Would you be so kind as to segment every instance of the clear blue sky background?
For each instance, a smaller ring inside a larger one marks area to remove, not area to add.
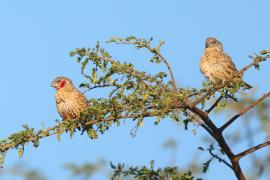
[[[69,52],[78,47],[93,47],[98,40],[102,42],[113,36],[123,36],[134,35],[140,37],[162,39],[167,41],[163,51],[171,63],[179,87],[199,87],[204,79],[198,68],[199,60],[204,48],[204,41],[209,36],[214,36],[222,41],[225,49],[233,58],[237,67],[241,68],[250,62],[249,55],[264,49],[269,48],[270,42],[269,8],[270,2],[266,0],[242,0],[236,1],[232,0],[222,1],[209,0],[199,1],[191,0],[187,1],[173,0],[164,1],[144,0],[101,0],[97,1],[83,0],[54,0],[38,1],[32,0],[20,1],[10,0],[0,2],[0,49],[1,55],[0,66],[1,126],[0,137],[5,137],[12,133],[20,130],[22,124],[28,124],[32,127],[39,128],[43,122],[46,126],[54,126],[54,120],[60,117],[55,109],[54,95],[55,91],[50,86],[50,82],[57,76],[62,75],[70,77],[77,86],[83,81],[79,65],[69,57]],[[36,149],[31,146],[26,147],[23,159],[18,160],[17,152],[11,150],[7,155],[5,167],[10,167],[20,162],[43,171],[51,179],[67,179],[68,175],[63,169],[62,164],[69,162],[74,162],[80,164],[87,162],[95,162],[99,157],[115,162],[125,162],[131,165],[141,165],[148,164],[152,159],[156,159],[156,166],[163,166],[170,165],[171,152],[162,149],[162,145],[169,137],[178,140],[179,147],[176,165],[181,168],[191,161],[192,154],[197,152],[197,147],[203,145],[200,135],[205,135],[204,131],[198,131],[198,136],[194,136],[191,132],[184,131],[183,128],[167,120],[163,122],[158,126],[154,126],[152,120],[145,124],[145,127],[140,129],[135,139],[128,135],[134,124],[126,120],[126,124],[111,130],[97,140],[91,141],[85,136],[76,135],[71,141],[66,135],[60,143],[53,137],[41,140],[40,148]],[[116,58],[125,59],[134,63],[138,69],[153,72],[163,69],[156,66],[151,67],[146,61],[149,56],[145,51],[134,50],[130,47],[115,47],[111,45],[105,45]],[[258,88],[261,93],[269,88],[269,64],[265,63],[261,72],[249,71],[245,74],[245,80]],[[216,169],[211,169],[204,179],[212,179],[235,179],[232,173],[226,166],[217,164]],[[104,96],[102,92],[94,91],[86,95],[90,98]],[[95,179],[99,179],[102,177],[97,175]]]

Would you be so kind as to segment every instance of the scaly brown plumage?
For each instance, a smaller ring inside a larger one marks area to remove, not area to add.
[[[79,117],[80,117],[80,113],[87,108],[89,104],[87,99],[79,90],[75,88],[72,82],[69,78],[63,77],[56,77],[51,84],[51,86],[55,88],[57,91],[55,95],[56,104],[58,112],[64,120],[68,120],[75,119]]]
[[[215,84],[217,83],[221,83],[224,85],[231,81],[236,82],[243,82],[246,89],[253,88],[249,84],[245,83],[238,74],[238,71],[230,56],[223,52],[223,46],[221,42],[214,38],[210,37],[206,39],[205,50],[205,51],[200,61],[200,69],[202,73],[210,82]]]

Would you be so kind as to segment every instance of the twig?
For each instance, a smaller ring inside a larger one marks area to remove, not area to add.
[[[200,103],[204,101],[204,100],[208,98],[215,93],[218,89],[214,88],[216,89],[209,91],[211,92],[206,92],[206,94],[201,97],[200,98],[196,100],[191,103],[194,107],[195,106]]]
[[[247,107],[235,115],[228,121],[222,126],[218,129],[222,132],[230,125],[238,118],[244,114],[255,106],[259,103],[265,99],[269,96],[270,96],[270,92],[269,92],[265,94],[260,98],[255,101]]]
[[[82,92],[85,93],[97,88],[111,87],[115,87],[117,85],[115,84],[111,85],[113,84],[106,84],[102,85],[96,85],[92,87],[90,87],[86,90]]]
[[[175,93],[176,91],[177,93],[177,88],[175,79],[170,65],[167,60],[160,52],[153,48],[152,47],[152,52],[158,55],[165,64],[166,65],[171,77],[173,88]]]
[[[152,48],[149,44],[147,44],[140,42],[122,42],[118,43],[118,42],[115,44],[125,44],[140,45],[146,48],[151,52],[157,55],[162,61],[166,66],[170,74],[173,87],[174,92],[177,92],[177,88],[175,79],[170,65],[168,62],[168,61],[156,48]]]
[[[218,104],[221,100],[222,100],[223,96],[220,96],[211,107],[207,110],[205,111],[208,113],[210,113]]]
[[[150,80],[156,83],[161,86],[164,90],[169,90],[167,86],[161,82],[157,80],[150,75],[144,72],[138,71],[139,70],[134,70],[134,74],[137,76],[141,76],[145,77],[145,78]],[[111,59],[104,56],[99,56],[98,58],[111,63],[113,64],[114,63],[120,63],[117,60]]]
[[[69,129],[64,128],[60,129],[59,130],[59,125],[57,125],[55,126],[42,131],[42,133],[40,134],[28,137],[25,140],[25,142],[33,142],[42,138],[43,138],[55,135],[60,133],[60,134],[64,132]],[[142,115],[139,114],[123,115],[116,118],[120,119],[125,119],[130,118],[132,119],[143,116],[144,117],[153,117],[158,116],[164,113],[168,113],[173,110],[171,109],[167,111],[169,112],[146,112]],[[114,116],[112,117],[110,117],[102,119],[91,120],[83,124],[84,126],[91,125],[95,124],[99,122],[110,122],[115,121],[116,117]],[[4,152],[8,150],[19,146],[20,144],[21,146],[21,142],[15,143],[14,142],[8,143],[8,142],[0,146],[0,152]],[[80,127],[80,125],[77,126]]]
[[[213,153],[211,149],[208,149],[209,152],[211,156],[215,158],[219,161],[224,163],[226,165],[233,170],[233,169],[232,165],[228,163],[225,159],[220,158],[219,156]]]
[[[245,71],[251,67],[259,63],[268,59],[269,57],[270,59],[270,55],[263,57],[258,57],[261,58],[257,61],[254,61],[254,62],[242,68],[238,73],[238,75],[240,75]]]
[[[269,145],[270,145],[270,141],[267,141],[263,143],[253,147],[240,153],[236,155],[236,157],[238,160],[245,156],[254,152],[260,149]]]

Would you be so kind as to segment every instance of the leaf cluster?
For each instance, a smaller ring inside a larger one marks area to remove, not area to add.
[[[150,168],[149,168],[145,166],[141,167],[136,166],[136,167],[130,166],[132,167],[126,167],[125,164],[121,164],[115,165],[111,163],[110,162],[111,167],[114,171],[114,175],[110,178],[113,180],[117,180],[122,178],[123,177],[127,178],[125,177],[134,178],[140,180],[193,180],[197,179],[192,175],[191,171],[186,173],[182,172],[176,167],[168,167],[155,169],[154,166],[154,161],[151,161],[150,166]]]

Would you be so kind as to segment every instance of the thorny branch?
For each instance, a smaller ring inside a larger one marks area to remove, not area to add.
[[[161,60],[166,66],[170,74],[173,87],[174,92],[177,92],[177,88],[175,79],[173,74],[172,69],[168,61],[160,52],[159,48],[166,42],[160,42],[160,47],[157,48],[154,48],[150,46],[151,39],[149,42],[145,41],[139,41],[136,39],[130,39],[135,41],[127,41],[123,39],[118,39],[121,41],[117,41],[116,44],[130,44],[135,45],[141,47],[139,48],[143,47],[147,48],[149,51],[158,56]]]
[[[218,104],[221,100],[222,100],[223,96],[220,96],[211,107],[207,110],[205,111],[208,113],[210,113]]]
[[[255,101],[247,107],[235,115],[221,127],[218,129],[222,132],[223,131],[234,122],[234,121],[247,112],[259,103],[265,99],[270,96],[270,92],[269,92],[265,94],[260,98]]]
[[[241,75],[242,75],[244,71],[245,71],[251,67],[257,65],[257,64],[270,58],[270,55],[268,55],[264,57],[257,56],[254,58],[254,62],[244,67],[240,70],[238,74]]]
[[[136,71],[136,70],[132,72],[128,71],[125,73],[133,73],[137,76],[139,76],[147,78],[154,82],[155,82],[160,85],[163,89],[168,91],[169,89],[165,84],[158,81],[150,75],[144,72]],[[107,61],[111,63],[118,63],[118,61],[116,60],[111,59],[107,57],[101,56],[97,56],[97,58],[102,60]]]
[[[222,96],[206,111],[195,106],[203,102],[218,91],[224,87],[213,87],[209,89],[205,89],[195,92],[183,89],[178,91],[171,67],[168,62],[160,52],[160,48],[164,43],[162,40],[156,48],[150,47],[151,40],[138,39],[134,37],[129,37],[125,39],[119,38],[113,39],[109,42],[114,42],[117,44],[133,44],[137,48],[146,48],[154,54],[153,61],[159,62],[160,61],[165,64],[170,74],[173,88],[173,93],[169,88],[169,84],[163,83],[164,74],[160,74],[156,76],[149,75],[144,72],[137,71],[131,64],[123,64],[116,60],[111,59],[111,56],[97,45],[95,49],[78,49],[70,54],[72,57],[78,54],[77,61],[82,64],[82,74],[89,79],[93,87],[102,87],[111,85],[112,80],[110,79],[114,74],[123,76],[123,82],[110,94],[110,98],[119,100],[118,104],[111,109],[99,109],[99,106],[88,111],[90,118],[83,122],[79,119],[69,122],[61,122],[57,125],[51,128],[41,130],[35,133],[33,129],[26,128],[26,130],[11,136],[22,135],[18,141],[8,141],[13,138],[7,138],[7,141],[0,141],[0,155],[4,154],[10,149],[24,148],[25,143],[33,142],[34,146],[38,146],[40,138],[61,134],[68,131],[72,136],[76,128],[91,127],[89,133],[95,137],[96,132],[92,129],[92,125],[99,125],[106,122],[110,123],[101,129],[101,134],[109,126],[113,123],[119,123],[119,120],[127,118],[140,121],[146,117],[157,117],[161,118],[170,117],[172,113],[188,110],[204,122],[200,125],[214,138],[230,160],[231,164],[221,159],[210,151],[209,152],[211,155],[232,168],[237,178],[241,180],[245,179],[239,163],[240,158],[270,144],[270,142],[266,142],[245,151],[237,155],[234,154],[224,138],[222,134],[223,130],[229,126],[236,119],[269,96],[270,92],[266,94],[243,110],[236,115],[220,128],[215,125],[208,115],[218,104]],[[266,50],[260,53],[266,56],[256,56],[253,62],[240,70],[236,76],[240,75],[252,66],[258,66],[259,63],[270,58],[270,55],[266,55],[270,50]],[[89,61],[93,62],[96,66],[102,70],[104,76],[97,79],[97,73],[94,68],[91,75],[84,74],[84,70]],[[188,99],[194,95],[199,97],[194,101]],[[112,81],[116,83],[116,78]],[[131,106],[135,103],[136,107]],[[104,111],[105,115],[100,113]],[[126,95],[124,92],[128,92]],[[109,111],[112,111],[110,115]],[[177,119],[175,116],[173,119]]]
[[[241,159],[243,157],[256,151],[260,149],[269,145],[270,145],[270,141],[267,141],[263,143],[255,146],[240,153],[236,155],[237,160],[238,159]]]
[[[177,90],[176,82],[171,68],[170,64],[169,64],[167,59],[165,58],[164,57],[160,52],[155,49],[152,49],[152,52],[155,53],[160,57],[167,67],[167,68],[169,71],[171,77],[172,85],[173,83],[174,92],[178,91]]]
[[[27,139],[24,140],[27,142],[33,142],[42,138],[43,138],[59,134],[63,133],[68,130],[65,128],[61,128],[60,125],[58,125],[44,130],[37,135],[26,137]],[[85,123],[84,126],[91,125],[93,125],[99,122],[110,122],[115,121],[115,117],[110,117],[108,118],[92,120],[88,122]],[[0,152],[4,152],[8,150],[16,147],[20,145],[20,143],[7,143],[3,145],[1,145],[0,150]],[[138,117],[142,115],[123,115],[116,118],[119,119],[133,119]],[[161,115],[161,113],[155,113],[147,112],[142,116],[145,117],[152,117]],[[82,125],[79,124],[76,125],[79,129]],[[76,120],[73,122],[78,122],[81,120]]]

